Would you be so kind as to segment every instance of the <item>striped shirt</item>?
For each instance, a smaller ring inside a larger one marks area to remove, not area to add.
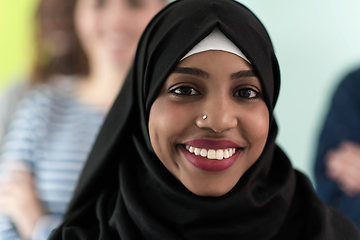
[[[37,223],[34,239],[47,239],[53,228],[57,226],[71,198],[81,171],[104,119],[105,111],[92,108],[81,103],[76,97],[74,79],[70,78],[60,77],[46,84],[40,85],[30,92],[20,104],[15,114],[1,150],[0,161],[2,166],[6,166],[8,162],[21,162],[29,166],[34,175],[38,196],[49,213]],[[0,240],[20,239],[9,218],[0,215]],[[6,168],[0,174],[5,175]]]

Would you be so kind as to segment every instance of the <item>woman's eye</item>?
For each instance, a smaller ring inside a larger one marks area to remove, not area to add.
[[[95,0],[95,2],[96,8],[100,8],[104,7],[104,6],[106,2],[106,0]]]
[[[240,97],[250,99],[258,98],[259,96],[259,92],[256,91],[250,88],[244,88],[246,89],[241,89],[235,92],[234,96],[236,97]]]
[[[178,87],[171,90],[168,92],[178,95],[189,95],[187,96],[194,95],[199,95],[199,92],[195,90],[195,89],[191,87],[181,86],[182,87]]]
[[[144,2],[143,0],[128,0],[127,2],[129,7],[133,9],[139,9],[143,7],[145,3]]]

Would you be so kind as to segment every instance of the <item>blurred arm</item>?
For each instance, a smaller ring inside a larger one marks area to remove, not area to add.
[[[317,191],[321,199],[333,206],[339,208],[339,203],[345,194],[340,187],[338,183],[329,177],[328,161],[325,159],[330,157],[331,151],[335,151],[339,147],[342,142],[347,141],[356,142],[360,143],[360,94],[358,94],[360,87],[360,71],[348,75],[340,85],[334,94],[330,109],[325,122],[319,141],[315,165],[315,174]]]

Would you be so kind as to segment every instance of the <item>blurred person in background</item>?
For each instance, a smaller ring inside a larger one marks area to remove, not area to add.
[[[323,127],[319,140],[315,164],[316,189],[320,198],[330,205],[336,208],[348,216],[360,229],[360,97],[359,93],[360,85],[360,68],[347,75],[341,82],[334,93],[330,108]]]
[[[70,200],[78,178],[104,118],[120,89],[130,67],[141,34],[150,19],[166,4],[166,0],[42,0],[39,6],[37,17],[38,26],[37,39],[37,58],[28,85],[33,87],[27,91],[26,83],[22,92],[27,92],[14,113],[2,146],[0,158],[1,165],[0,180],[0,239],[47,239],[52,230],[60,223],[63,214]]]
[[[60,4],[55,1],[41,1],[36,12],[35,20],[36,26],[34,34],[35,40],[34,52],[35,58],[33,62],[31,73],[28,79],[19,82],[13,85],[1,93],[0,104],[0,145],[2,143],[13,114],[18,104],[30,89],[40,83],[44,83],[48,81],[55,75],[83,75],[88,73],[87,60],[83,52],[75,33],[70,10],[72,2],[68,0]]]

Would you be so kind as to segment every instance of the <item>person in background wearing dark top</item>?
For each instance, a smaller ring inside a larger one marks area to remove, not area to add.
[[[237,1],[227,0],[180,0],[170,4],[152,19],[141,37],[132,68],[100,132],[83,171],[63,222],[51,235],[50,240],[124,239],[129,240],[151,239],[178,240],[246,239],[253,240],[283,239],[329,240],[360,239],[360,232],[352,222],[338,211],[329,207],[319,199],[309,179],[301,173],[293,169],[288,158],[275,143],[277,128],[273,113],[280,87],[280,70],[269,36],[263,25],[251,11]]]
[[[350,73],[341,81],[334,94],[332,99],[331,104],[322,129],[318,144],[315,166],[315,173],[316,187],[318,194],[322,200],[347,215],[360,229],[360,96],[359,92],[360,88],[360,69]]]
[[[149,21],[168,2],[164,0],[43,0],[40,4],[38,14],[39,27],[38,46],[39,50],[37,63],[31,80],[37,82],[21,101],[13,116],[1,150],[0,161],[0,240],[28,239],[39,240],[47,239],[54,228],[59,224],[71,198],[83,166],[105,117],[123,83],[131,65],[140,36]]]

